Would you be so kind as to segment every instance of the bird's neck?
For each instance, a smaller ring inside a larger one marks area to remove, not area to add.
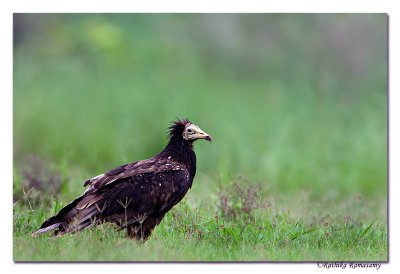
[[[181,138],[171,138],[168,144],[162,153],[163,154],[167,156],[171,156],[171,158],[178,162],[184,163],[187,167],[193,179],[195,175],[196,169],[196,157],[195,153],[193,149],[193,142],[188,141],[184,140]]]

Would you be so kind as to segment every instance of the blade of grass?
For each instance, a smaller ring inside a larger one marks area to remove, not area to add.
[[[300,237],[301,236],[308,234],[318,229],[316,228],[313,228],[309,229],[305,231],[300,231],[293,234],[290,238],[292,240],[294,240]]]
[[[301,236],[308,234],[318,229],[316,228],[311,228],[304,231],[305,230],[298,231],[294,233],[291,231],[299,225],[302,219],[301,217],[292,228],[291,228],[286,236],[284,236],[277,241],[278,247],[282,244],[284,239],[288,236],[290,237],[288,238],[292,241],[300,237]]]
[[[363,238],[371,228],[372,226],[375,222],[374,220],[373,222],[366,227],[361,234],[352,241],[351,241],[346,245],[349,246],[353,246]]]

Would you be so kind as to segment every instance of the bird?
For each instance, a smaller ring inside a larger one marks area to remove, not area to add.
[[[202,139],[212,142],[212,137],[187,119],[178,119],[169,125],[169,140],[165,148],[159,153],[151,158],[122,165],[85,181],[83,187],[87,187],[83,194],[65,206],[55,215],[45,220],[38,230],[32,233],[32,237],[53,231],[53,236],[60,236],[69,233],[75,233],[87,228],[96,226],[105,223],[115,223],[119,230],[125,230],[128,238],[144,242],[150,237],[154,229],[162,220],[166,213],[181,201],[191,187],[196,173],[196,156],[193,145],[194,141]]]

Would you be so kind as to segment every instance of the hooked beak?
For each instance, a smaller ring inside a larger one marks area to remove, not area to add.
[[[212,137],[209,135],[208,135],[204,137],[204,139],[210,142],[212,142]]]
[[[195,138],[193,139],[204,139],[210,142],[212,142],[212,137],[210,135],[203,131],[199,128],[196,131],[196,132],[193,137]]]

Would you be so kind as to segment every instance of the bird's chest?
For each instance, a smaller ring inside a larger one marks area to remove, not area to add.
[[[157,174],[152,177],[147,187],[150,192],[150,196],[159,197],[160,200],[167,200],[172,197],[176,196],[190,188],[191,183],[190,182],[190,177],[189,173],[185,174],[181,174],[178,176],[172,176],[169,174]]]
[[[191,185],[191,177],[189,172],[179,171],[172,171],[168,172],[157,173],[147,174],[142,174],[134,181],[135,189],[140,190],[136,193],[133,193],[136,197],[140,199],[144,205],[150,203],[154,206],[158,207],[162,207],[165,205],[175,204],[180,201],[187,192]]]

